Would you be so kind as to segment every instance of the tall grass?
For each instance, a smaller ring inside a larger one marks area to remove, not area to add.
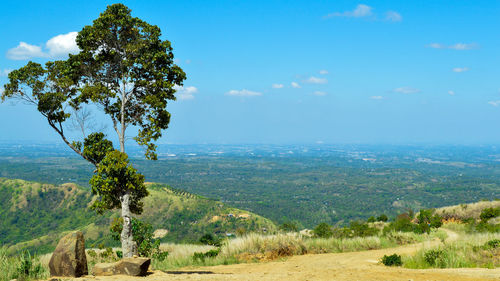
[[[17,256],[7,256],[7,247],[0,247],[0,281],[16,279],[20,281],[23,280],[29,280],[46,279],[49,275],[47,266],[41,263],[39,257],[35,255],[33,256],[28,252],[24,252]]]
[[[245,262],[254,262],[272,260],[286,257],[294,255],[347,252],[378,249],[419,242],[443,236],[443,231],[433,231],[430,235],[426,234],[405,233],[399,232],[391,232],[383,236],[360,237],[343,239],[337,238],[313,238],[294,233],[270,235],[266,235],[251,233],[245,236],[225,241],[222,246],[219,254],[215,257],[202,260],[192,258],[195,252],[204,253],[215,248],[210,246],[188,245],[162,245],[162,249],[169,251],[169,255],[163,262],[152,260],[152,265],[154,269],[165,270],[169,270],[181,267],[192,266],[229,264]]]
[[[500,238],[500,233],[477,233],[473,234],[462,234],[458,240],[446,243],[437,247],[427,248],[423,248],[414,255],[407,257],[403,257],[403,263],[404,267],[417,269],[428,268],[451,268],[474,267],[481,267],[494,268],[500,266],[500,247],[491,247],[487,242]]]

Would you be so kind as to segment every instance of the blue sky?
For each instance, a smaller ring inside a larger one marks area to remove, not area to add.
[[[135,16],[160,27],[165,38],[172,42],[177,62],[189,76],[178,95],[178,100],[169,104],[173,120],[160,143],[377,143],[402,144],[410,143],[461,144],[494,144],[500,142],[500,19],[500,1],[236,1],[124,1]],[[39,62],[64,58],[68,52],[77,51],[72,43],[73,34],[93,21],[110,1],[10,1],[1,1],[0,6],[0,23],[2,27],[0,46],[0,85],[7,83],[7,71],[24,66],[30,59]],[[59,141],[58,137],[35,110],[29,106],[7,102],[0,105],[0,141]]]

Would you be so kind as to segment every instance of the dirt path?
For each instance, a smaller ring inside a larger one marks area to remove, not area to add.
[[[192,268],[175,272],[164,272],[156,271],[146,278],[131,278],[123,276],[105,277],[86,277],[87,280],[101,280],[105,281],[118,280],[141,280],[145,281],[168,280],[277,280],[388,280],[451,280],[455,281],[476,280],[500,280],[500,268],[494,269],[438,269],[416,270],[401,268],[387,267],[378,263],[382,256],[395,253],[402,254],[410,254],[415,252],[423,246],[432,246],[440,243],[438,240],[428,242],[386,249],[347,253],[323,254],[296,256],[290,258],[285,261],[278,261],[265,263],[241,264],[222,266]],[[448,231],[447,242],[457,239],[458,235],[452,231]]]

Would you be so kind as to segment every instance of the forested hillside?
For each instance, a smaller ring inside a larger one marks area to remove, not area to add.
[[[248,146],[179,146],[169,152],[163,151],[159,161],[131,160],[148,181],[167,183],[171,186],[221,201],[235,207],[251,211],[270,219],[279,224],[294,220],[310,228],[322,222],[332,224],[358,219],[365,219],[385,213],[391,217],[411,209],[431,208],[500,198],[500,168],[499,164],[500,151],[493,147],[386,147],[372,146],[368,147]],[[0,149],[0,177],[20,178],[59,184],[66,182],[73,182],[88,187],[88,181],[92,174],[92,167],[79,159],[67,157],[62,151],[43,147],[35,147],[31,150]]]
[[[83,230],[89,245],[104,243],[109,245],[113,243],[109,231],[110,222],[113,218],[118,217],[118,213],[110,211],[101,216],[87,208],[93,197],[88,190],[74,184],[63,184],[58,186],[25,181],[0,178],[0,245],[11,246],[12,252],[25,248],[43,252],[52,249],[61,235],[66,231],[78,229]],[[155,229],[162,229],[164,236],[161,241],[190,242],[196,242],[204,233],[210,233],[221,236],[249,231],[260,232],[272,232],[277,230],[272,222],[255,214],[230,207],[225,204],[180,190],[173,189],[161,184],[147,184],[150,195],[145,200],[145,209],[143,215],[138,218],[152,224]]]

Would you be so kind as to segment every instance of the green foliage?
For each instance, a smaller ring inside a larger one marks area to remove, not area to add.
[[[362,221],[356,221],[358,220],[354,221],[351,221],[349,225],[349,229],[351,234],[350,237],[362,237],[373,236],[377,235],[379,232],[378,228],[371,227],[366,223]]]
[[[333,233],[332,228],[329,224],[325,223],[320,223],[313,229],[313,233],[315,237],[326,238],[333,236]]]
[[[159,248],[160,244],[160,240],[154,239],[153,228],[151,224],[144,222],[135,218],[132,218],[132,226],[133,240],[137,243],[138,251],[138,255],[145,257],[154,257],[154,256],[162,258],[167,257],[163,253]],[[112,236],[116,241],[120,241],[120,234],[123,228],[123,218],[118,218],[113,221],[110,228]]]
[[[221,241],[220,239],[216,237],[211,234],[206,234],[202,236],[199,241],[201,244],[214,246],[219,247],[221,246]]]
[[[131,17],[131,10],[123,4],[114,4],[108,6],[106,10],[90,25],[83,28],[78,34],[76,42],[81,51],[68,60],[82,83],[80,95],[73,100],[77,104],[92,102],[102,105],[105,113],[109,115],[113,121],[121,121],[123,116],[125,124],[129,124],[139,127],[138,135],[133,139],[146,148],[145,156],[149,159],[156,159],[156,146],[153,142],[162,136],[162,130],[167,129],[170,119],[170,114],[166,109],[168,100],[175,100],[175,85],[182,85],[186,76],[180,67],[175,64],[171,44],[168,40],[163,40],[160,28],[135,17]]]
[[[487,241],[484,246],[486,248],[493,249],[500,248],[500,239],[492,239],[494,240]]]
[[[106,156],[109,152],[113,151],[113,146],[112,142],[106,139],[104,133],[98,132],[100,133],[92,133],[86,137],[83,145],[84,149],[83,150],[83,155],[86,159],[92,163],[97,166]]]
[[[280,225],[280,230],[287,232],[298,232],[301,227],[302,227],[300,223],[297,221],[287,221]]]
[[[367,221],[368,223],[372,223],[376,221],[376,218],[372,216],[368,218]]]
[[[500,216],[500,207],[496,207],[498,208],[487,208],[483,210],[482,211],[480,215],[480,219],[485,222],[487,222],[489,219],[494,218]]]
[[[394,255],[388,255],[390,256],[384,255],[384,256],[381,261],[382,261],[383,264],[387,266],[401,266],[402,264],[401,256],[396,254],[392,254]]]
[[[91,208],[102,214],[106,210],[117,208],[121,207],[120,197],[126,194],[130,194],[131,199],[130,206],[130,211],[135,214],[141,214],[143,209],[143,203],[141,199],[147,196],[148,192],[144,183],[144,176],[129,164],[128,155],[119,151],[115,150],[107,153],[98,166],[95,174],[90,181],[93,194],[98,195],[98,199],[94,201]]]
[[[443,258],[444,252],[445,251],[439,250],[429,250],[424,253],[424,258],[427,263],[431,266],[434,266],[439,264],[441,259]]]
[[[383,214],[381,214],[381,215],[377,217],[377,221],[387,222],[388,220],[388,219],[387,215]]]
[[[23,251],[19,257],[19,263],[16,272],[13,277],[19,280],[26,280],[37,279],[45,277],[46,273],[45,268],[41,264],[38,258],[31,255],[29,251]]]
[[[205,259],[209,258],[213,258],[218,256],[220,252],[220,248],[216,249],[210,250],[209,251],[202,253],[204,252],[195,252],[192,257],[194,261],[206,262],[205,261]]]

